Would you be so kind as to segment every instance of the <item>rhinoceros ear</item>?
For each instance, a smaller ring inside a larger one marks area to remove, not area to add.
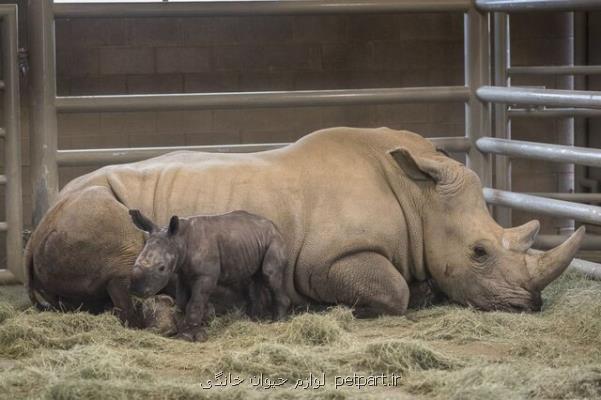
[[[175,216],[172,216],[169,223],[168,232],[169,235],[174,235],[178,232],[179,226],[179,217],[174,215]]]
[[[419,181],[427,181],[429,180],[437,183],[442,179],[443,173],[443,168],[441,164],[433,160],[421,157],[414,156],[408,149],[401,147],[391,151],[390,154],[399,166],[412,180]]]
[[[157,229],[156,225],[149,219],[143,215],[140,211],[136,209],[131,209],[133,210],[129,210],[129,213],[135,226],[142,230],[146,232],[151,233]]]

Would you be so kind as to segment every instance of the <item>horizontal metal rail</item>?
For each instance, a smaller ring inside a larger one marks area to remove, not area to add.
[[[515,209],[561,218],[568,218],[593,224],[601,225],[601,207],[586,205],[524,194],[487,188],[483,188],[484,199],[490,204],[508,207]]]
[[[270,143],[268,144],[248,144],[226,145],[190,146],[153,147],[135,148],[82,149],[74,150],[58,150],[57,155],[57,161],[59,166],[79,166],[102,165],[125,163],[139,161],[176,151],[197,151],[223,153],[247,153],[272,150],[286,146],[289,143]]]
[[[435,146],[449,152],[464,153],[469,151],[471,147],[470,141],[465,137],[438,137],[436,138],[428,138]]]
[[[8,270],[4,269],[1,269],[3,270],[0,270],[0,286],[5,285],[16,284],[21,283],[19,279],[17,279],[13,273]]]
[[[320,106],[382,104],[417,102],[441,102],[466,101],[469,97],[469,92],[467,88],[462,86],[391,88],[361,89],[301,91],[249,92],[140,95],[88,96],[56,97],[56,107],[59,112],[85,112],[169,110],[246,108]]]
[[[601,109],[579,108],[543,108],[521,109],[511,108],[506,112],[510,118],[530,117],[541,118],[564,118],[581,117],[590,118],[601,117]]]
[[[601,108],[601,92],[595,91],[578,91],[570,90],[542,89],[515,87],[502,87],[484,86],[477,89],[477,96],[484,101],[500,103],[566,107],[580,107]]]
[[[507,69],[507,73],[510,75],[592,75],[601,74],[601,65],[574,66],[568,65],[564,65],[562,66],[512,66]]]
[[[573,271],[585,275],[588,279],[601,280],[601,264],[581,259],[574,258],[568,267],[568,271]]]
[[[145,3],[147,4],[133,3],[110,4],[60,3],[54,4],[53,9],[56,18],[143,17],[177,17],[275,15],[300,15],[388,13],[413,12],[465,12],[471,7],[471,0],[320,0],[290,0],[286,1],[276,0],[268,1],[216,1]]]
[[[538,235],[535,241],[534,248],[544,249],[548,249],[553,248],[559,245],[568,239],[569,235]],[[601,235],[585,235],[584,239],[580,247],[580,250],[601,250]]]
[[[531,193],[525,193],[530,195],[556,199],[561,200],[576,202],[593,203],[601,203],[601,193],[564,193],[542,192],[533,192]]]
[[[523,141],[493,138],[479,138],[476,143],[477,148],[482,152],[503,155],[520,158],[534,159],[554,162],[573,163],[596,167],[601,167],[601,149],[587,148]]]
[[[92,166],[135,162],[158,156],[175,151],[193,151],[227,153],[247,153],[273,150],[284,147],[291,143],[267,143],[265,144],[246,144],[224,145],[190,146],[154,147],[136,148],[83,149],[71,150],[59,150],[57,153],[57,161],[59,166]],[[466,137],[444,137],[430,139],[436,146],[450,152],[465,152],[469,150],[470,144]]]
[[[601,3],[597,0],[476,0],[476,7],[484,11],[501,12],[557,11],[563,11],[592,10],[601,8]]]

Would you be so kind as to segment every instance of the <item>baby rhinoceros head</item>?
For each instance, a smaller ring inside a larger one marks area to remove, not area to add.
[[[168,227],[160,228],[138,210],[129,210],[130,214],[135,225],[140,229],[148,233],[148,237],[142,250],[135,262],[131,275],[130,292],[135,295],[145,298],[156,294],[168,284],[169,280],[176,268],[178,260],[178,248],[176,240],[176,236],[179,226],[179,217],[173,216],[170,221]]]

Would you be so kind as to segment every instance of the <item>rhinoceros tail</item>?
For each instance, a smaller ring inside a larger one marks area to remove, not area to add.
[[[33,252],[31,248],[33,240],[33,234],[27,244],[25,250],[25,263],[26,283],[26,287],[29,298],[32,303],[38,310],[43,311],[49,311],[55,308],[53,305],[43,303],[39,301],[36,291],[40,289],[37,287],[35,278],[34,273],[34,261]]]

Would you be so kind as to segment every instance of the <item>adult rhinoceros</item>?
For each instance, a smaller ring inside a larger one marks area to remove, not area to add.
[[[316,132],[283,149],[250,154],[218,154],[191,152],[177,152],[136,163],[106,167],[72,181],[62,191],[56,205],[49,211],[33,234],[28,247],[27,265],[32,298],[34,289],[53,305],[59,301],[91,307],[113,303],[122,310],[122,317],[126,319],[131,308],[127,289],[130,270],[143,244],[143,235],[131,222],[127,209],[138,209],[160,224],[165,224],[170,216],[220,213],[240,209],[268,217],[276,223],[285,237],[289,261],[286,272],[287,291],[294,303],[344,304],[354,306],[365,315],[404,314],[409,298],[408,283],[430,279],[453,301],[485,310],[540,310],[541,304],[540,291],[565,270],[580,245],[584,232],[581,228],[559,247],[545,253],[529,250],[540,225],[536,220],[514,229],[503,229],[489,216],[478,177],[463,165],[438,152],[431,142],[414,133],[383,128],[367,129],[335,128]]]

